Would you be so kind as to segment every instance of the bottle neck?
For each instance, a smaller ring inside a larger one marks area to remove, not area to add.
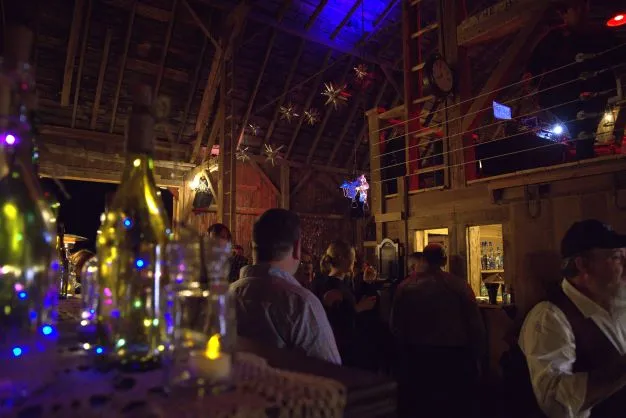
[[[127,152],[125,168],[122,178],[122,182],[130,181],[139,178],[144,178],[148,179],[154,184],[154,177],[153,173],[154,167],[154,160],[151,154],[144,153]]]

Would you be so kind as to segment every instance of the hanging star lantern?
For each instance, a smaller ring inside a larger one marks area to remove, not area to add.
[[[325,104],[328,105],[332,104],[335,109],[346,104],[347,100],[350,95],[349,93],[345,91],[346,86],[337,87],[332,83],[324,83],[324,90],[321,94],[327,97]]]
[[[304,112],[304,115],[308,124],[312,126],[316,124],[320,119],[320,114],[317,109],[313,108],[310,108]]]
[[[219,167],[219,156],[217,155],[211,155],[209,159],[208,158],[208,162],[207,166],[210,172],[217,171]]]
[[[272,166],[275,166],[276,160],[280,158],[281,158],[280,151],[284,146],[282,145],[275,149],[270,145],[266,144],[264,146],[265,149],[264,152],[266,156],[266,161],[272,162]]]
[[[293,119],[298,117],[300,115],[296,113],[295,105],[294,107],[290,102],[288,105],[284,106],[280,106],[280,117],[281,119],[285,119],[290,123]]]
[[[365,64],[360,64],[353,68],[355,73],[355,77],[360,81],[364,81],[368,76],[369,75],[368,68]]]
[[[238,161],[245,162],[251,159],[248,151],[250,147],[239,147],[236,152],[236,157]]]
[[[250,128],[250,131],[253,136],[257,136],[258,132],[259,134],[260,126],[253,123],[251,123],[247,126]]]

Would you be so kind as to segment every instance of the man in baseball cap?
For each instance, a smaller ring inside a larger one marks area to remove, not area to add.
[[[561,254],[563,258],[563,280],[560,287],[554,290],[547,300],[536,305],[526,317],[520,336],[520,347],[525,355],[534,392],[539,405],[547,417],[623,417],[626,408],[626,306],[616,303],[625,283],[625,273],[626,235],[620,235],[609,226],[597,220],[590,219],[574,223],[566,233],[561,242]]]

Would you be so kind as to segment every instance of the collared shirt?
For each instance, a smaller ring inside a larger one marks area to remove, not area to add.
[[[266,265],[252,265],[241,268],[240,279],[231,284],[230,291],[234,296],[237,316],[237,328],[240,335],[281,348],[285,347],[304,351],[307,355],[325,360],[337,364],[341,364],[341,360],[330,324],[322,305],[315,295],[305,288],[291,275],[279,269]]]
[[[573,373],[573,367],[576,361],[576,346],[572,328],[563,311],[551,302],[544,301],[536,305],[528,314],[522,327],[519,344],[527,359],[533,389],[539,405],[546,415],[551,418],[588,418],[592,411],[580,409],[585,401],[588,373]],[[586,318],[591,318],[622,356],[626,353],[626,304],[619,302],[610,313],[576,289],[569,281],[563,279],[562,290]]]

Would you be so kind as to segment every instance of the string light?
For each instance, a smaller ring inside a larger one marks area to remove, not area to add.
[[[321,94],[327,97],[325,105],[332,105],[336,110],[340,106],[347,105],[347,100],[350,94],[345,91],[346,87],[345,85],[338,87],[331,82],[324,84],[324,90]]]

